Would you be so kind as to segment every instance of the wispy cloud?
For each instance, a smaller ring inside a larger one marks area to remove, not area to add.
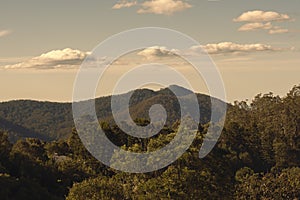
[[[279,21],[286,21],[291,20],[290,16],[289,16],[286,14],[282,14],[277,12],[271,11],[253,10],[255,11],[249,11],[242,14],[238,17],[234,19],[233,20],[233,21],[238,22],[262,22]]]
[[[78,50],[74,50],[70,48],[65,48],[67,49],[59,50],[54,50],[32,58],[16,64],[2,66],[1,68],[8,69],[73,69],[78,67],[86,57],[86,56],[90,54],[89,52],[83,52]]]
[[[283,28],[279,26],[273,26],[271,22],[263,23],[257,22],[255,23],[248,23],[242,26],[237,30],[240,31],[251,31],[264,30],[268,30],[268,33],[271,34],[279,34],[291,32],[287,29]]]
[[[239,44],[231,42],[220,42],[222,43],[209,44],[191,47],[191,50],[195,52],[203,52],[203,49],[207,51],[207,53],[212,54],[235,54],[246,53],[265,52],[272,52],[288,50],[289,49],[286,49],[274,47],[270,45],[258,43],[252,44]]]
[[[149,13],[163,15],[171,15],[177,12],[183,11],[192,7],[192,5],[188,3],[184,0],[147,0],[143,2],[139,3],[136,1],[132,1],[122,0],[116,4],[111,8],[115,9],[128,8],[130,7],[137,6],[139,7],[137,11],[136,12],[140,14],[144,14]]]
[[[132,7],[136,5],[137,5],[137,1],[129,1],[123,0],[119,2],[112,7],[113,9],[117,9],[126,8]]]
[[[269,34],[279,34],[291,32],[287,29],[285,29],[277,26],[277,27],[272,28],[274,29],[269,30]]]
[[[188,49],[169,49],[165,47],[159,46],[150,47],[138,52],[137,55],[143,56],[145,58],[152,61],[155,60],[167,58],[167,59],[171,58],[173,59],[175,55],[196,56],[206,53],[213,55],[232,55],[247,54],[260,52],[274,52],[293,51],[295,48],[287,48],[275,47],[271,45],[259,43],[245,44],[240,44],[232,42],[221,42],[219,43],[214,43],[203,45],[193,46]]]
[[[0,30],[0,37],[3,37],[8,35],[12,33],[12,31],[10,30]]]
[[[255,43],[257,44],[239,44],[231,42],[223,42],[219,43],[195,46],[193,46],[187,49],[171,49],[161,46],[155,46],[147,48],[137,52],[135,55],[139,55],[139,58],[128,60],[120,60],[114,61],[114,65],[120,65],[124,66],[136,62],[140,64],[144,62],[151,62],[159,60],[161,62],[173,60],[176,64],[178,56],[182,55],[189,56],[197,56],[206,52],[213,55],[235,55],[259,52],[277,52],[294,50],[294,48],[280,48],[265,44]],[[89,52],[86,52],[69,48],[59,50],[54,50],[32,58],[22,58],[18,64],[6,64],[0,67],[0,69],[27,69],[46,70],[61,69],[63,70],[78,69],[84,60],[86,61],[85,66],[92,68],[105,66],[111,62],[112,58],[105,57],[97,58]],[[5,59],[1,63],[7,63],[12,61]],[[141,60],[141,55],[142,57],[145,60]]]
[[[242,31],[254,31],[263,29],[264,30],[268,30],[272,28],[274,26],[270,23],[272,22],[263,23],[259,22],[254,22],[256,23],[248,23],[242,26],[237,30]]]
[[[279,26],[275,26],[271,23],[277,22],[290,21],[292,21],[291,17],[286,14],[282,14],[277,12],[271,11],[266,11],[256,10],[254,11],[249,11],[242,14],[238,17],[232,20],[235,22],[247,22],[247,23],[241,26],[238,30],[239,31],[251,31],[264,30],[268,30],[269,35],[270,34],[276,34],[287,33],[290,31],[287,29],[283,28]]]

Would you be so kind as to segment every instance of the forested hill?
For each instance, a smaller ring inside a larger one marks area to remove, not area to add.
[[[37,138],[48,141],[61,138],[67,137],[71,130],[73,125],[71,109],[71,104],[67,103],[62,103],[42,102],[27,100],[20,100],[16,101],[12,101],[3,103],[0,103],[0,129],[5,130],[9,133],[9,137],[11,141],[16,141],[17,139],[26,137]]]
[[[15,101],[12,101],[0,103],[0,130],[4,130],[9,133],[10,140],[14,142],[20,138],[25,138],[29,137],[41,139],[45,141],[49,141],[67,138],[74,126],[72,112],[72,107],[71,103],[39,102],[40,101],[22,100]],[[149,108],[153,105],[158,103],[163,105],[167,112],[168,116],[167,123],[168,125],[173,124],[176,120],[180,119],[180,107],[176,97],[169,88],[165,88],[158,91],[154,91],[147,89],[136,90],[132,95],[130,102],[130,112],[133,119],[140,118],[148,118]],[[113,122],[113,119],[111,113],[111,96],[101,97],[96,99],[96,110],[99,120]],[[210,118],[210,104],[211,104],[209,96],[202,94],[197,94],[199,105],[200,105],[201,123],[207,123]],[[192,92],[184,88],[173,85],[169,87],[177,92],[180,96],[187,96]],[[129,93],[126,94],[118,95],[117,98],[121,99],[126,97]]]
[[[205,199],[246,200],[250,199],[281,200],[300,200],[300,85],[291,89],[286,96],[282,98],[271,93],[263,95],[257,95],[252,102],[237,102],[228,109],[225,125],[220,138],[211,152],[204,159],[199,159],[199,153],[203,140],[207,136],[208,124],[200,125],[195,139],[190,147],[178,160],[162,169],[147,173],[127,173],[115,170],[104,165],[98,161],[87,151],[75,129],[66,134],[69,138],[58,141],[44,142],[38,139],[28,138],[20,140],[13,144],[8,141],[8,133],[0,131],[0,198],[4,200],[19,199],[57,199],[78,200],[87,199],[96,200],[103,199],[107,200],[118,199],[130,200],[135,199],[179,199]],[[135,138],[125,133],[118,127],[105,122],[100,123],[106,134],[113,143],[125,150],[138,153],[155,151],[170,143],[176,135],[178,128],[178,122],[164,128],[156,135],[149,138]],[[138,100],[138,96],[132,100],[149,101],[159,95],[168,95],[166,91],[156,92],[148,90],[140,90],[137,94],[145,93]],[[108,158],[112,163],[118,162],[124,165],[130,164],[126,156],[119,156],[108,154]],[[30,133],[23,127],[13,125],[12,129],[16,131],[20,130]],[[137,123],[142,126],[148,124],[147,120],[139,119]],[[50,105],[64,108],[64,104],[50,104],[39,103],[43,105]],[[157,158],[154,163],[152,159],[146,161],[153,164],[163,158]],[[53,124],[47,128],[55,127],[55,123],[48,121]],[[12,126],[6,120],[6,126]],[[43,119],[36,118],[36,125],[38,121]]]

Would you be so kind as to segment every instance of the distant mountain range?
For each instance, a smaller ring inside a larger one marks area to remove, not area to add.
[[[18,139],[27,137],[38,138],[47,141],[57,140],[66,138],[70,135],[74,125],[72,113],[72,103],[66,103],[44,102],[28,100],[15,100],[17,101],[12,101],[0,103],[0,130],[4,130],[8,132],[11,141],[14,142]],[[132,119],[140,118],[149,119],[148,113],[151,106],[155,104],[160,104],[167,110],[167,124],[172,125],[175,121],[180,119],[180,107],[177,99],[172,90],[182,97],[188,97],[192,92],[182,87],[174,85],[172,85],[166,88],[156,91],[145,89],[140,89],[133,92],[117,95],[116,97],[121,100],[127,96],[125,95],[132,95],[130,99],[130,108],[129,108]],[[97,115],[100,121],[114,122],[111,111],[111,96],[97,98],[95,101]],[[196,94],[200,109],[200,121],[202,124],[206,123],[210,120],[211,108],[211,101],[210,96],[202,94]],[[221,103],[225,103],[224,102],[217,100]]]

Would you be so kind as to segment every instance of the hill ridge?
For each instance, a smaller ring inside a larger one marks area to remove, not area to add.
[[[72,113],[72,104],[69,103],[29,100],[12,100],[14,101],[2,102],[0,104],[0,119],[3,119],[0,123],[0,129],[15,130],[13,126],[23,127],[25,131],[17,132],[13,131],[10,138],[13,142],[19,138],[23,138],[28,135],[35,136],[40,139],[49,141],[67,138],[70,134],[74,125]],[[191,91],[179,86],[170,85],[172,86],[155,91],[150,89],[141,89],[117,95],[120,100],[131,93],[132,93],[130,101],[130,112],[133,119],[138,118],[148,118],[148,110],[152,104],[160,103],[166,108],[168,116],[167,124],[171,124],[179,119],[180,108],[176,97],[169,87],[173,87],[172,89],[181,90],[183,96],[191,93]],[[112,96],[95,97],[96,112],[99,120],[107,120],[113,123],[113,119],[111,113],[111,100]],[[209,121],[210,117],[210,95],[196,93],[198,100],[200,109],[201,123],[205,123]],[[12,124],[9,126],[4,126],[3,123],[4,119]],[[31,130],[32,134],[28,134]]]

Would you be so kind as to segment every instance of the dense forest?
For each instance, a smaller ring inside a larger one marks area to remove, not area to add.
[[[227,116],[222,134],[212,152],[203,159],[199,159],[198,154],[209,125],[210,107],[209,96],[197,94],[202,116],[196,138],[188,150],[176,161],[170,165],[157,171],[141,174],[126,173],[114,170],[97,161],[83,146],[72,121],[71,105],[45,102],[21,101],[13,101],[0,104],[0,199],[66,199],[70,200],[97,199],[289,199],[293,200],[300,199],[300,86],[294,86],[285,97],[280,97],[273,94],[259,94],[250,102],[241,101],[228,106]],[[96,100],[96,107],[98,115],[105,116],[99,118],[100,123],[106,134],[115,144],[129,151],[138,152],[152,151],[169,143],[175,135],[179,124],[177,113],[178,104],[167,88],[156,92],[144,89],[137,92],[131,100],[130,112],[136,123],[141,126],[147,125],[149,121],[146,112],[150,105],[158,102],[164,105],[168,112],[168,122],[158,135],[145,139],[135,138],[126,134],[113,123],[109,110],[110,106],[110,97],[103,97]],[[188,91],[183,90],[182,95],[188,95]]]

